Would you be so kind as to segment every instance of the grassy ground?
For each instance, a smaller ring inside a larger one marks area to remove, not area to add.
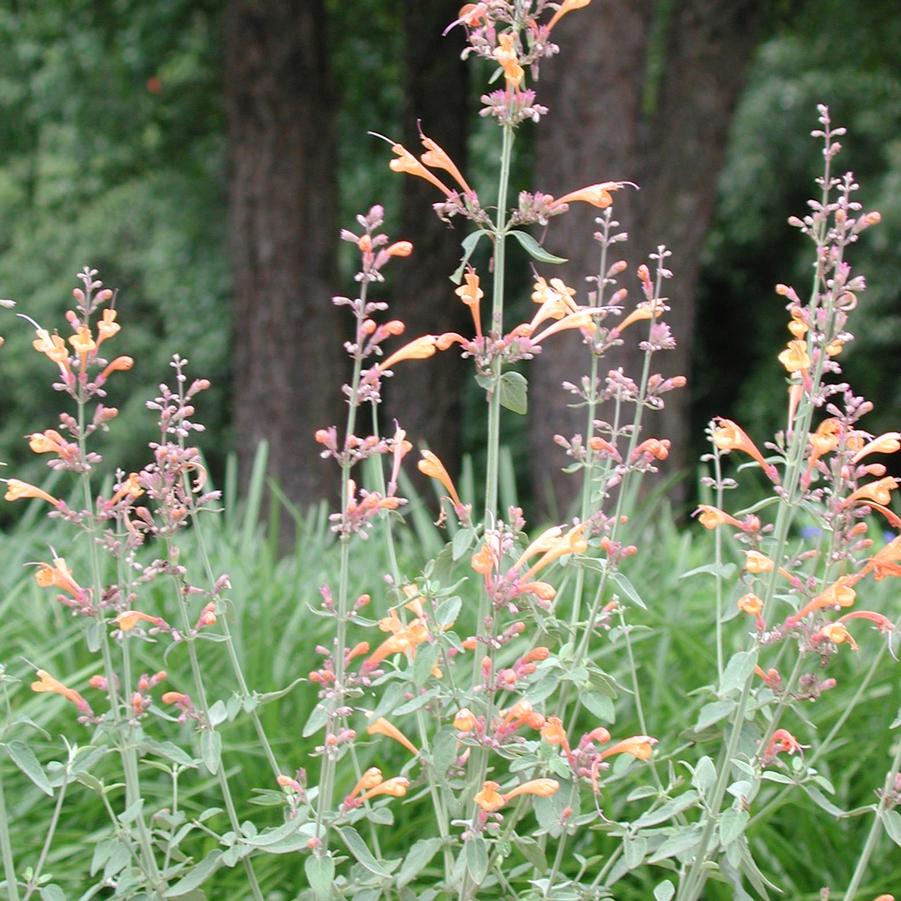
[[[658,758],[690,784],[690,773],[678,762],[717,752],[690,730],[716,672],[712,581],[704,574],[682,579],[682,574],[713,560],[711,536],[695,524],[677,529],[660,506],[635,520],[641,535],[629,575],[649,609],[629,609],[641,694],[650,733],[660,738]],[[215,571],[232,575],[231,614],[250,685],[261,693],[279,689],[306,675],[318,660],[314,646],[325,639],[329,623],[312,613],[321,584],[334,579],[338,556],[322,509],[301,520],[294,553],[277,556],[278,536],[255,526],[263,479],[257,479],[253,493],[241,507],[227,502],[224,514],[208,517],[207,532]],[[48,522],[37,504],[3,540],[5,565],[0,570],[0,661],[19,682],[6,685],[12,714],[32,719],[32,729],[20,726],[6,740],[29,733],[42,763],[62,758],[62,733],[88,745],[93,730],[74,723],[72,708],[59,699],[29,691],[34,666],[49,670],[92,699],[87,680],[100,666],[84,647],[81,626],[33,582],[27,562],[45,559],[50,544],[78,571],[85,563],[86,547],[71,547],[71,530]],[[783,785],[772,783],[756,801],[752,813],[767,812],[749,831],[756,859],[788,899],[819,898],[820,887],[844,888],[873,817],[836,817],[798,789],[783,798]],[[888,766],[891,723],[900,703],[898,664],[883,650],[877,671],[831,750],[817,764],[835,789],[826,802],[845,812],[872,802]],[[87,876],[95,841],[109,829],[109,820],[91,787],[71,786],[46,868],[70,898],[78,898],[92,882]],[[271,775],[247,721],[241,718],[225,729],[224,759],[244,818],[261,826],[279,822],[278,808],[254,805],[258,789],[273,789]],[[783,724],[813,749],[842,714],[884,640],[874,631],[863,631],[859,655],[842,648],[841,662],[830,670],[840,684],[809,709],[810,723],[791,717]],[[3,757],[0,762],[18,871],[36,862],[53,804]],[[308,766],[315,784],[316,761],[308,758],[316,739],[303,739],[300,732],[317,698],[312,685],[302,680],[287,695],[263,707],[263,718],[285,772]],[[426,801],[415,797],[390,805],[396,822],[379,833],[384,857],[400,857],[415,839],[434,834]],[[622,634],[615,629],[593,649],[605,669],[623,686],[616,704],[617,735],[639,732]],[[256,867],[270,899],[295,898],[305,885],[301,854],[261,857]],[[427,509],[415,504],[401,549],[404,569],[412,575],[417,562],[440,548],[446,538],[433,527]],[[163,645],[145,643],[138,671],[168,670],[167,690],[189,690],[189,670],[184,645],[163,654]],[[860,896],[863,900],[901,885],[901,852],[883,837]],[[380,606],[385,566],[377,541],[358,546],[354,589],[370,592]],[[201,642],[202,660],[214,700],[231,696],[233,685],[216,642]],[[214,781],[188,773],[178,803],[195,816],[218,801]],[[648,867],[621,880],[615,897],[627,901],[650,898],[655,884],[666,875],[661,868]],[[647,780],[628,775],[605,789],[605,813],[611,817],[642,809],[642,801],[626,801],[629,791]],[[860,606],[898,616],[897,583],[890,579],[861,591]],[[169,806],[168,779],[146,767],[141,771],[147,810]],[[222,870],[207,890],[209,898],[241,898],[240,870]],[[614,844],[602,834],[586,831],[571,844],[571,856],[609,853]],[[189,740],[190,729],[153,716],[144,728],[158,739]],[[744,644],[746,624],[736,619],[726,625],[727,653]],[[408,758],[399,748],[394,762],[382,742],[378,762],[392,773]],[[92,771],[100,779],[116,778],[112,754]],[[198,832],[190,850],[198,860],[214,846]],[[156,612],[171,615],[173,602],[159,589]],[[705,898],[727,898],[732,892],[710,883]],[[184,535],[183,560],[192,560],[192,535]],[[361,743],[361,764],[365,767],[372,749]],[[114,806],[121,811],[121,797],[113,793]]]

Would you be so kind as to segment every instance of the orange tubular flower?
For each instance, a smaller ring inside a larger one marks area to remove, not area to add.
[[[895,432],[890,432],[879,436],[859,450],[852,459],[852,463],[856,464],[862,459],[872,453],[889,454],[895,453],[901,450],[901,433]]]
[[[653,746],[657,743],[657,739],[649,736],[639,735],[620,741],[601,752],[600,756],[602,760],[614,755],[624,753],[632,756],[639,760],[644,761],[649,760],[653,753]]]
[[[410,174],[424,179],[437,188],[446,196],[450,196],[453,192],[427,168],[409,151],[400,144],[393,144],[391,150],[399,157],[390,161],[389,168],[394,172]]]
[[[495,567],[495,557],[490,547],[486,542],[471,558],[471,567],[477,573],[484,576],[489,575]]]
[[[345,803],[356,798],[361,791],[368,791],[383,783],[382,771],[376,767],[371,767],[365,771],[358,781],[351,793],[345,798]]]
[[[570,313],[578,312],[579,308],[573,299],[576,291],[569,287],[559,278],[552,278],[550,284],[542,277],[538,277],[534,285],[534,289],[531,297],[534,303],[539,304],[539,309],[528,325],[528,334],[532,334],[535,328],[547,319],[559,320]]]
[[[877,552],[866,564],[861,574],[872,572],[876,581],[880,581],[888,576],[901,576],[901,566],[899,562],[901,558],[901,536],[897,536],[888,544]]]
[[[102,319],[97,326],[98,335],[97,344],[98,349],[104,340],[114,337],[121,329],[121,326],[116,322],[117,312],[115,309],[108,308],[103,310]]]
[[[70,594],[74,597],[80,596],[84,591],[73,578],[64,558],[53,558],[53,564],[40,563],[35,573],[35,580],[39,587],[45,588],[50,587],[55,587]]]
[[[504,805],[505,801],[504,797],[498,792],[499,784],[493,781],[489,780],[483,783],[483,787],[474,797],[474,803],[487,813],[492,813],[500,809]]]
[[[69,355],[63,338],[55,334],[51,336],[45,329],[38,328],[36,331],[37,338],[33,341],[32,347],[39,352],[47,356],[52,362],[56,363],[62,368],[69,368]]]
[[[100,380],[106,380],[113,372],[120,371],[128,371],[133,367],[134,361],[132,357],[125,355],[114,358],[101,372]]]
[[[774,564],[770,558],[755,550],[746,551],[745,571],[749,573],[757,575],[772,572]]]
[[[80,326],[75,335],[69,337],[69,343],[79,356],[82,371],[86,368],[88,355],[97,349],[97,345],[92,336],[90,330],[87,326]]]
[[[386,718],[378,718],[367,726],[367,734],[372,735],[381,735],[392,739],[402,745],[415,756],[419,753],[418,749],[392,724]]]
[[[585,7],[589,5],[592,0],[563,0],[563,1],[548,24],[548,31],[551,31],[561,18],[571,12]]]
[[[417,360],[429,358],[436,353],[437,336],[426,335],[417,338],[400,348],[377,366],[381,373],[391,368],[394,364],[406,360]]]
[[[556,746],[562,747],[566,754],[570,753],[570,745],[561,721],[559,717],[553,716],[547,719],[545,724],[541,730],[541,737],[550,744]]]
[[[899,480],[893,477],[887,477],[874,482],[870,483],[856,490],[844,500],[843,506],[847,507],[854,503],[869,503],[874,502],[879,505],[886,506],[891,502],[891,492],[897,489]]]
[[[503,802],[507,803],[514,798],[525,795],[531,795],[539,797],[551,797],[559,790],[560,786],[558,780],[547,778],[538,778],[526,782],[516,787],[509,792],[503,795]]]
[[[562,557],[570,554],[585,553],[589,545],[583,534],[587,525],[583,523],[572,528],[551,546],[521,577],[523,582],[528,582],[541,570]]]
[[[741,522],[735,518],[721,510],[713,506],[700,504],[695,512],[702,526],[708,530],[712,530],[722,525],[729,525],[741,528]]]
[[[823,609],[848,607],[854,604],[856,597],[856,591],[850,586],[851,578],[841,579],[829,586],[822,592],[811,600],[795,614],[789,617],[786,621],[789,625],[794,625],[815,611]]]
[[[421,157],[422,163],[428,167],[440,169],[448,172],[463,189],[465,193],[471,195],[475,193],[469,185],[456,165],[445,151],[433,140],[423,135],[420,140],[427,151]]]
[[[36,670],[37,680],[30,685],[34,692],[41,693],[46,692],[58,694],[74,705],[84,715],[92,716],[92,709],[86,700],[76,691],[69,688],[43,670]]]
[[[69,449],[76,447],[66,441],[60,433],[52,429],[48,429],[41,433],[34,433],[28,436],[30,449],[37,454],[50,453],[54,453],[62,457],[71,457],[73,452]]]
[[[570,313],[545,329],[541,334],[531,338],[531,344],[539,344],[544,340],[552,335],[565,330],[578,328],[581,329],[594,329],[595,325],[593,316],[587,311],[579,310],[581,311]]]
[[[426,450],[421,450],[422,458],[417,465],[420,472],[429,477],[437,480],[447,491],[450,499],[456,508],[461,508],[463,505],[452,480],[442,462],[433,452]]]
[[[807,349],[806,341],[800,340],[794,340],[789,342],[785,350],[778,355],[778,359],[789,373],[805,371],[809,369],[811,362]]]
[[[380,783],[367,791],[361,796],[361,800],[365,801],[380,795],[387,795],[391,797],[402,797],[406,795],[409,784],[409,779],[402,777],[394,777]]]
[[[630,182],[617,182],[613,181],[596,184],[576,190],[552,201],[550,205],[554,207],[575,202],[583,202],[599,208],[609,207],[613,201],[611,192],[619,190],[626,185],[630,185]]]
[[[749,615],[757,617],[762,613],[763,607],[763,600],[753,593],[747,593],[737,601],[737,606],[739,610]]]
[[[791,755],[801,751],[805,747],[800,744],[791,733],[784,729],[777,729],[770,738],[764,756],[767,759],[775,758],[779,753],[787,753]]]
[[[21,499],[40,499],[49,503],[54,506],[58,506],[61,502],[46,492],[28,483],[15,479],[10,479],[6,481],[7,487],[5,495],[5,500],[10,501],[15,501]]]
[[[761,452],[740,426],[728,419],[717,418],[718,425],[713,434],[713,442],[720,451],[727,453],[737,450],[747,454],[758,463],[767,475],[775,484],[779,484],[779,478],[775,468],[765,460]]]
[[[119,614],[115,619],[115,621],[121,631],[126,632],[132,631],[139,623],[144,622],[157,626],[166,623],[162,618],[149,615],[139,611],[132,610],[128,610]]]
[[[461,732],[467,733],[473,730],[476,724],[476,719],[472,711],[467,708],[461,708],[456,715],[453,721],[453,725],[455,729]]]
[[[514,43],[515,35],[511,32],[505,32],[498,36],[499,45],[493,52],[493,56],[503,70],[507,88],[518,89],[522,82],[525,73],[519,62]]]
[[[856,651],[860,648],[844,624],[839,622],[826,625],[813,635],[812,640],[815,642],[819,640],[827,640],[837,645],[848,643],[852,650]]]
[[[664,311],[662,303],[655,301],[649,302],[642,302],[613,329],[619,334],[634,323],[660,317]]]
[[[455,290],[456,295],[469,307],[474,323],[476,337],[482,337],[480,317],[480,302],[485,293],[479,288],[480,280],[476,270],[470,267],[465,274],[465,283]]]

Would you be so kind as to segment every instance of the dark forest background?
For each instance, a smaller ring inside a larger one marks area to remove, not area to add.
[[[431,216],[429,187],[387,171],[390,152],[369,130],[415,143],[416,120],[460,162],[477,189],[493,193],[498,129],[475,115],[489,72],[461,64],[462,31],[440,36],[459,4],[445,1],[305,0],[0,2],[0,293],[46,327],[60,326],[75,272],[88,263],[119,293],[120,345],[137,363],[111,390],[125,423],[110,434],[106,452],[123,466],[141,466],[152,431],[142,408],[178,351],[215,384],[202,409],[205,450],[217,475],[233,449],[246,467],[261,436],[269,440],[271,473],[293,501],[308,502],[330,491],[330,470],[314,454],[313,429],[343,419],[338,388],[346,377],[341,321],[328,299],[353,291],[352,259],[339,248],[338,231],[374,203],[385,204],[391,237],[415,241],[415,256],[396,265],[385,295],[412,335],[456,328],[464,312],[446,276],[456,267],[462,230],[450,231]],[[674,250],[673,321],[681,349],[672,366],[690,377],[690,387],[659,431],[674,438],[674,467],[685,472],[682,495],[691,496],[706,421],[727,414],[760,436],[779,427],[785,403],[775,356],[788,336],[776,282],[807,285],[811,250],[785,220],[803,211],[822,161],[810,137],[820,101],[850,130],[840,164],[859,176],[865,208],[881,210],[883,221],[854,251],[853,263],[870,281],[857,322],[857,340],[841,357],[854,387],[878,403],[869,428],[897,428],[901,378],[901,260],[901,16],[892,0],[781,0],[597,0],[555,31],[563,53],[543,68],[537,92],[551,112],[538,128],[524,128],[512,185],[554,193],[605,179],[634,179],[643,191],[617,200],[616,212],[630,233],[630,263],[665,243]],[[394,380],[383,410],[456,467],[462,453],[472,454],[478,466],[483,403],[463,364],[448,356],[425,363],[429,376]],[[506,440],[520,464],[520,496],[548,511],[567,499],[551,435],[568,427],[560,380],[567,377],[571,347],[562,342],[532,366],[530,423],[509,416]],[[3,323],[0,456],[24,478],[40,476],[21,436],[56,423],[46,361],[31,351],[29,327],[9,317]],[[570,258],[563,277],[578,286],[594,266],[589,217],[568,216],[548,232],[547,247]],[[523,255],[512,285],[528,304],[528,260]]]

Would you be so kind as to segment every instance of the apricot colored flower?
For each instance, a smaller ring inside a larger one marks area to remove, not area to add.
[[[824,639],[828,640],[836,645],[847,643],[855,651],[859,649],[858,645],[844,624],[839,622],[826,625],[813,635],[813,641]]]
[[[548,31],[552,30],[562,17],[573,11],[583,8],[589,5],[592,0],[563,0],[559,7],[551,19],[548,24]]]
[[[588,547],[588,543],[584,536],[587,524],[582,523],[572,528],[550,546],[542,555],[522,576],[522,581],[528,582],[541,570],[565,555],[585,553]]]
[[[452,502],[456,508],[461,508],[463,505],[451,478],[440,459],[432,451],[425,450],[421,452],[422,459],[418,462],[418,470],[428,477],[436,479],[446,490]]]
[[[475,193],[466,181],[459,169],[446,152],[431,138],[422,135],[421,140],[426,151],[421,157],[422,163],[428,167],[446,170],[462,188],[464,192],[471,195]]]
[[[365,801],[380,795],[387,795],[391,797],[402,797],[406,795],[409,784],[409,779],[402,777],[394,777],[380,783],[367,791],[361,796],[361,800]]]
[[[36,454],[55,453],[62,457],[71,457],[74,445],[66,441],[58,431],[52,429],[48,429],[41,433],[34,433],[28,436],[30,449]]]
[[[40,499],[49,503],[54,506],[59,506],[60,501],[41,489],[28,483],[15,479],[9,479],[6,483],[7,487],[5,495],[5,500],[10,501],[15,501],[21,499]]]
[[[777,729],[770,738],[764,756],[767,759],[775,758],[779,753],[787,753],[791,755],[802,751],[806,746],[801,745],[793,735],[784,729]]]
[[[381,735],[392,739],[402,745],[414,755],[418,755],[418,749],[391,723],[383,717],[375,720],[367,726],[367,734],[371,735]]]
[[[740,598],[737,602],[738,609],[747,614],[755,617],[761,615],[763,608],[763,600],[753,593],[747,593]]]
[[[165,692],[161,697],[162,703],[175,706],[186,712],[192,709],[192,700],[187,694],[175,691]]]
[[[468,306],[474,322],[476,336],[481,338],[482,334],[480,316],[480,302],[485,293],[480,289],[480,280],[476,270],[470,267],[465,274],[465,283],[455,290],[456,295]]]
[[[429,358],[436,353],[437,337],[432,335],[425,335],[413,340],[396,351],[378,365],[378,369],[383,372],[399,362],[406,360],[417,360]]]
[[[849,583],[849,579],[845,578],[830,585],[810,601],[796,613],[785,621],[791,625],[795,624],[817,610],[849,607],[855,603],[856,593]]]
[[[529,325],[529,335],[540,324],[547,319],[559,320],[571,313],[578,312],[579,308],[573,299],[575,295],[575,289],[568,287],[560,278],[552,278],[550,284],[542,277],[537,277],[531,297],[534,303],[539,304],[539,308]]]
[[[90,705],[77,691],[66,686],[43,670],[36,670],[37,680],[31,684],[32,691],[39,693],[47,692],[58,694],[74,705],[82,714],[90,716],[92,712]]]
[[[77,598],[82,594],[83,590],[73,577],[64,558],[54,558],[52,565],[45,563],[40,564],[35,573],[35,580],[40,588],[54,587],[66,592]]]
[[[515,569],[519,569],[525,562],[536,554],[543,553],[553,547],[557,540],[563,533],[562,527],[555,526],[547,529],[543,532],[529,544],[517,560],[513,567]]]
[[[36,331],[37,338],[33,342],[32,346],[39,352],[47,356],[51,361],[56,363],[62,367],[68,367],[69,363],[69,354],[63,338],[56,334],[51,336],[45,329],[39,328]]]
[[[495,565],[495,560],[494,555],[489,545],[485,542],[481,547],[471,558],[471,567],[477,573],[484,576],[490,574]]]
[[[393,172],[406,173],[424,179],[437,188],[446,196],[450,196],[453,192],[411,153],[402,145],[398,143],[392,145],[392,150],[398,157],[390,161],[389,167]]]
[[[856,611],[845,614],[839,618],[838,623],[843,623],[849,620],[856,619],[865,619],[873,623],[880,632],[887,633],[893,632],[895,627],[892,621],[885,615],[871,611]]]
[[[702,526],[708,530],[712,530],[722,525],[730,525],[741,528],[741,522],[735,518],[721,510],[713,506],[700,504],[695,512]]]
[[[514,788],[503,795],[504,804],[513,799],[525,795],[531,795],[539,797],[551,797],[559,790],[560,784],[557,780],[548,778],[538,778],[526,782]]]
[[[518,90],[524,77],[524,71],[519,62],[514,43],[515,35],[511,32],[504,32],[497,37],[499,45],[493,52],[493,56],[504,72],[506,87]]]
[[[731,420],[718,417],[716,427],[713,433],[713,443],[721,452],[728,453],[734,451],[739,451],[748,455],[758,463],[770,479],[775,483],[779,483],[778,475],[774,467],[766,461],[758,448],[741,427]]]
[[[474,803],[487,813],[492,813],[500,809],[505,803],[504,797],[498,792],[499,784],[493,781],[489,780],[484,782],[482,789],[474,796]]]
[[[570,752],[570,747],[566,733],[560,718],[555,716],[550,716],[546,721],[541,730],[541,737],[547,742],[552,745],[561,747],[568,755]]]
[[[98,322],[97,327],[98,334],[97,347],[101,345],[103,341],[113,337],[121,330],[121,326],[115,321],[117,317],[117,310],[108,308],[103,311],[102,320]]]
[[[372,670],[387,657],[401,653],[413,653],[418,645],[430,637],[426,626],[423,622],[415,622],[401,629],[381,643],[363,664],[365,670]]]
[[[108,378],[113,372],[120,371],[128,371],[133,367],[134,363],[133,358],[127,355],[121,355],[110,362],[103,370],[100,375],[100,380],[102,381]]]
[[[475,727],[476,719],[472,711],[467,708],[461,708],[457,713],[453,721],[453,725],[455,729],[461,732],[470,732]]]
[[[772,572],[774,568],[774,563],[769,557],[755,550],[746,551],[745,571],[749,573],[757,575]]]
[[[901,449],[901,433],[895,432],[890,432],[879,436],[867,444],[856,453],[852,459],[852,463],[856,464],[862,459],[872,453],[889,454],[895,453]]]
[[[609,207],[613,201],[611,193],[620,189],[630,183],[611,181],[588,186],[569,193],[552,201],[549,206],[553,207],[576,202],[583,202],[599,208]]]
[[[901,536],[896,536],[893,540],[878,551],[870,559],[865,566],[863,572],[872,572],[876,581],[880,581],[888,576],[901,576]]]
[[[349,795],[345,798],[345,803],[354,799],[363,791],[368,791],[383,783],[382,771],[376,767],[371,767],[364,772]]]
[[[385,254],[389,257],[396,257],[405,258],[410,256],[413,251],[413,244],[409,241],[397,241],[388,246],[385,250]]]
[[[552,335],[565,330],[574,329],[593,329],[595,324],[594,319],[591,313],[585,310],[580,310],[577,312],[569,313],[546,328],[538,335],[531,338],[531,344],[539,344]]]
[[[616,325],[614,330],[619,334],[634,323],[660,317],[664,311],[663,303],[656,301],[646,301],[638,304],[635,310],[628,314],[621,322]]]
[[[778,355],[778,359],[789,373],[794,373],[809,369],[811,362],[807,349],[806,341],[800,340],[794,340],[789,342],[785,350]]]
[[[621,741],[603,750],[600,755],[601,760],[617,754],[627,754],[643,761],[649,760],[653,753],[653,746],[657,743],[657,739],[649,736],[639,735]]]
[[[886,507],[891,501],[891,492],[897,489],[899,480],[893,477],[886,477],[863,486],[855,491],[845,499],[842,506],[848,506],[854,503],[866,503],[873,502]]]
[[[115,617],[115,621],[121,631],[128,632],[137,627],[139,623],[144,622],[148,623],[154,626],[158,626],[166,622],[159,617],[152,616],[142,612],[133,610],[126,610]]]
[[[69,342],[72,347],[79,356],[82,369],[86,368],[87,356],[96,349],[97,345],[92,336],[90,329],[86,326],[80,326],[77,330],[76,334],[69,337]]]

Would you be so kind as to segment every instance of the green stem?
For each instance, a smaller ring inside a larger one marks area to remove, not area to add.
[[[875,816],[865,844],[852,875],[851,881],[844,896],[842,901],[853,901],[858,897],[857,892],[877,843],[883,828],[883,815],[889,808],[889,799],[894,793],[894,783],[901,767],[901,735],[897,740],[897,745],[891,766],[884,783],[880,801],[875,811]]]
[[[68,784],[68,766],[65,772],[64,779],[60,787],[51,820],[48,826],[46,836],[36,865],[31,878],[26,888],[26,892],[23,901],[27,901],[38,887],[41,874],[56,831]]]
[[[0,851],[2,855],[7,891],[10,901],[19,901],[18,883],[16,878],[14,861],[9,832],[9,826],[3,786],[2,774],[0,774]]]

